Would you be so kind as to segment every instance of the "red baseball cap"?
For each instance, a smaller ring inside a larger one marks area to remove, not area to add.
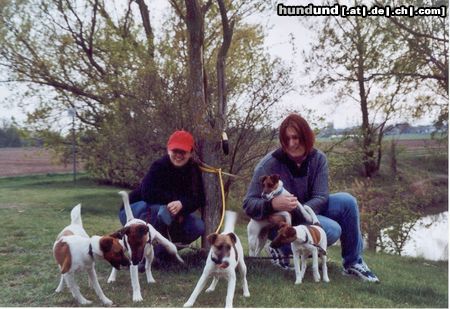
[[[194,138],[189,132],[182,130],[179,131],[175,131],[169,138],[167,145],[168,150],[180,149],[181,150],[188,152],[192,151],[192,150],[194,146]]]

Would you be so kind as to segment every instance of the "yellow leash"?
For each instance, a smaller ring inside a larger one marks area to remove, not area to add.
[[[199,166],[200,168],[203,172],[214,173],[218,174],[221,192],[222,200],[222,212],[220,222],[216,230],[216,233],[219,233],[220,230],[224,220],[224,216],[226,207],[225,196],[223,180],[222,175],[227,175],[227,176],[239,178],[239,176],[224,172],[223,172],[221,168],[216,168],[208,165],[202,162]]]

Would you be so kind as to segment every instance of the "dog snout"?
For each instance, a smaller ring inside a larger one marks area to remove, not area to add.
[[[270,244],[270,248],[271,247],[275,249],[280,248],[283,244],[283,243],[279,238],[275,238]]]
[[[130,266],[131,263],[130,262],[128,258],[124,258],[122,259],[120,264],[123,266],[127,267]]]
[[[211,260],[216,264],[221,264],[222,262],[222,258],[220,257],[211,257]]]
[[[143,250],[141,250],[135,254],[132,254],[132,258],[131,261],[133,265],[138,265],[142,259],[143,257]]]

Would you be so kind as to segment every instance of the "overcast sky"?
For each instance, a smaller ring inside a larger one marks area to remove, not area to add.
[[[287,61],[291,61],[293,57],[289,42],[290,35],[294,35],[298,56],[294,59],[297,71],[294,77],[298,84],[303,77],[300,72],[303,65],[301,55],[302,50],[307,49],[312,39],[312,35],[302,26],[298,17],[283,17],[277,16],[275,6],[272,14],[269,14],[269,18],[263,17],[265,22],[273,26],[268,31],[268,35],[266,41],[266,45],[270,53]],[[312,96],[302,95],[298,92],[293,92],[285,97],[281,104],[281,108],[302,110],[304,108],[308,108],[314,111],[317,116],[324,116],[327,122],[333,122],[336,128],[341,128],[360,124],[360,111],[355,103],[340,104],[339,106],[332,104],[333,100],[333,94],[329,93],[319,96]],[[13,116],[17,120],[22,121],[26,118],[24,112],[17,107],[8,104],[8,97],[10,94],[5,88],[0,85],[0,118],[9,119]],[[152,9],[152,21],[158,20],[158,12],[161,8],[162,4],[167,2],[158,0],[149,2]],[[430,119],[425,119],[414,123],[421,124],[430,123]],[[289,5],[289,0],[285,2]]]

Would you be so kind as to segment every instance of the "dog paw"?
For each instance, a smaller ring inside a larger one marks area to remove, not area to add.
[[[243,296],[246,297],[250,297],[250,295],[249,291],[247,291],[243,293]]]
[[[139,302],[143,301],[143,299],[140,292],[135,292],[137,293],[133,293],[133,302]]]
[[[182,306],[186,308],[187,306],[189,308],[193,306],[193,303],[189,302],[187,302]]]
[[[155,283],[156,281],[152,275],[152,273],[150,272],[146,272],[147,283],[150,284]]]
[[[209,293],[214,291],[214,289],[213,288],[209,288],[204,291],[207,293]]]
[[[61,288],[62,289],[58,288],[55,290],[55,293],[59,293],[62,292],[63,289]]]
[[[329,278],[323,278],[323,282],[327,283],[330,282]]]
[[[85,299],[81,299],[79,303],[82,305],[88,305],[92,304],[92,301]]]
[[[113,304],[113,303],[110,299],[106,298],[103,300],[102,299],[102,303],[106,306],[112,306]]]
[[[302,280],[296,280],[295,282],[295,286],[296,285],[302,284]]]

